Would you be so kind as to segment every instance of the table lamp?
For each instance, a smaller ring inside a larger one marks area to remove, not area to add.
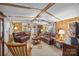
[[[18,27],[16,26],[13,28],[15,33],[16,32],[18,31]]]
[[[60,29],[58,33],[60,36],[60,41],[64,41],[63,36],[65,35],[65,31],[62,29]]]

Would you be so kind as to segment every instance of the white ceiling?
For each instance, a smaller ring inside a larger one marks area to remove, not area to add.
[[[79,7],[78,3],[60,3],[56,4],[48,10],[49,12],[55,15],[62,20],[75,17],[79,16]]]
[[[15,3],[15,5],[19,5],[29,7],[41,9],[42,9],[49,3],[17,3],[19,4]]]
[[[51,16],[46,13],[42,14],[41,17],[40,17],[37,19],[42,19],[47,21],[52,22],[60,21],[66,19],[75,17],[79,16],[79,11],[78,13],[79,9],[79,5],[76,3],[57,3],[49,9],[47,11],[55,16],[61,20],[56,19],[56,18]],[[2,11],[5,15],[10,16],[19,16],[30,17],[34,17],[41,11],[37,9],[43,9],[46,5],[47,7],[47,3],[22,3],[24,4],[20,3],[16,3],[16,4],[13,5],[18,5],[26,7],[38,8],[36,9],[29,9],[21,8],[10,6],[4,5],[0,5],[0,11]],[[24,18],[25,20],[29,19],[27,20],[31,20],[34,18]],[[23,19],[23,18],[22,17],[22,19]]]

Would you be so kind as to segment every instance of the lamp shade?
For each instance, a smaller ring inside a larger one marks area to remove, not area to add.
[[[62,28],[61,30],[59,30],[58,34],[62,34],[60,35],[65,34],[65,32]]]
[[[15,27],[13,28],[16,30],[19,28]]]

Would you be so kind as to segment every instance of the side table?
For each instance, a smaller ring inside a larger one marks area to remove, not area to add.
[[[55,42],[55,46],[60,49],[62,49],[64,41],[60,41],[56,40]]]

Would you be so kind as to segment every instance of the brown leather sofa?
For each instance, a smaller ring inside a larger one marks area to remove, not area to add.
[[[16,32],[18,33],[13,33],[14,41],[17,42],[22,43],[27,41],[27,39],[28,41],[30,37],[30,33],[22,32]]]
[[[43,39],[41,40],[50,45],[51,45],[55,43],[54,40],[55,42],[55,34],[51,35],[51,33],[47,32],[43,33],[42,33],[38,36],[40,36],[40,39]]]

